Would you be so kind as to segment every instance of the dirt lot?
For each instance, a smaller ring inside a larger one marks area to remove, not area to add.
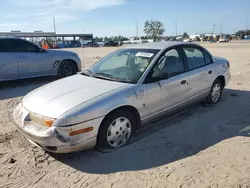
[[[151,125],[147,128],[140,131],[134,143],[113,153],[103,154],[93,150],[64,155],[49,154],[29,144],[15,128],[12,118],[12,112],[14,108],[28,92],[42,85],[54,80],[54,78],[42,78],[2,83],[0,87],[0,187],[93,187],[98,188],[115,187],[187,187],[208,188],[219,187],[242,188],[250,187],[250,137],[248,137],[250,122],[250,43],[233,42],[228,44],[204,44],[213,54],[227,58],[231,63],[232,80],[225,90],[221,102],[216,106],[208,107],[199,104]],[[115,48],[91,48],[87,49],[74,49],[84,61],[87,68],[106,54],[114,50]]]

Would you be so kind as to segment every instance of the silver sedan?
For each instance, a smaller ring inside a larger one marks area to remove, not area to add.
[[[221,97],[223,89],[228,83],[230,78],[230,64],[226,59],[212,56],[206,49],[196,44],[177,42],[161,42],[136,45],[118,50],[103,58],[89,69],[76,75],[60,80],[51,83],[35,90],[27,95],[14,111],[13,116],[18,128],[30,142],[51,152],[64,153],[96,147],[102,151],[111,151],[131,143],[135,135],[137,130],[147,123],[159,117],[180,109],[197,102],[202,101],[212,104],[218,103]]]
[[[72,52],[67,51],[53,50],[45,50],[34,44],[28,41],[22,39],[11,37],[0,37],[0,81],[4,81],[35,77],[46,76],[59,76],[60,78],[70,76],[75,74],[81,70],[81,61],[77,54]]]

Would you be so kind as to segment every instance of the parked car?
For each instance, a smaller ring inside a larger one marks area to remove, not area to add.
[[[185,38],[187,39],[183,39],[183,42],[191,42],[193,41],[189,38]]]
[[[114,47],[119,45],[119,43],[114,41],[108,41],[104,43],[104,46],[107,47],[113,46]]]
[[[83,71],[77,75],[53,82],[34,91],[25,96],[22,101],[13,112],[13,116],[18,128],[30,142],[51,152],[62,153],[71,152],[96,147],[103,151],[111,151],[131,143],[136,134],[137,129],[142,127],[158,118],[197,102],[201,101],[205,101],[210,104],[215,104],[219,102],[222,94],[223,88],[228,84],[230,77],[230,66],[228,60],[219,57],[215,57],[200,45],[192,43],[174,42],[160,42],[158,43],[147,43],[135,45],[118,50],[105,57],[91,67],[89,70]]]
[[[100,47],[100,45],[98,43],[94,42],[89,42],[85,44],[84,47]]]
[[[37,45],[25,40],[17,38],[9,37],[2,37],[0,40],[0,81],[14,80],[19,79],[35,77],[46,76],[51,76],[56,75],[60,77],[60,78],[70,76],[75,74],[81,70],[81,61],[77,54],[72,52],[67,51],[53,50],[45,50]]]
[[[229,39],[226,37],[220,37],[219,41],[220,43],[224,42],[225,43],[229,42]]]

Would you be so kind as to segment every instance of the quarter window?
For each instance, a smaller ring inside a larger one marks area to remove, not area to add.
[[[202,51],[194,47],[185,47],[183,48],[185,53],[187,57],[187,59],[188,65],[190,70],[198,68],[203,66],[206,65],[205,59]]]
[[[208,53],[207,51],[203,50],[204,57],[206,62],[206,64],[211,64],[213,62],[211,57]]]

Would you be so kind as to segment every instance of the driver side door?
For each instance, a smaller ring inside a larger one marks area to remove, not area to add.
[[[155,117],[163,115],[164,113],[172,111],[187,105],[187,99],[188,101],[190,87],[189,86],[189,76],[180,51],[178,48],[171,48],[164,52],[154,66],[146,79],[147,97],[147,103],[148,113],[146,119],[150,120],[155,118]]]
[[[16,39],[18,40],[13,40],[15,48],[15,55],[18,63],[18,67],[19,73],[20,78],[34,77],[39,76],[49,75],[53,72],[53,68],[49,62],[49,57],[47,52],[45,51],[42,52],[38,51],[38,46],[35,45],[27,41]]]

